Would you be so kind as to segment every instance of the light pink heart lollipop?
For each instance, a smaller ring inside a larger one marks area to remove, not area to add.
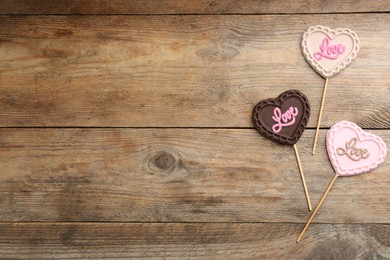
[[[377,168],[381,164],[383,163],[387,155],[387,146],[381,138],[373,134],[363,131],[360,127],[353,123],[348,121],[340,121],[332,126],[327,135],[326,143],[328,155],[336,174],[332,180],[317,206],[298,238],[296,242],[299,242],[303,236],[318,210],[323,202],[338,176],[351,176],[369,172]]]
[[[383,140],[379,137],[373,134],[363,131],[360,127],[353,123],[348,121],[341,121],[332,126],[330,130],[328,131],[326,141],[328,155],[333,168],[338,176],[350,176],[368,172],[373,170],[383,163],[387,154],[387,147]]]
[[[304,33],[302,37],[301,47],[303,55],[311,67],[320,75],[325,78],[325,82],[317,125],[313,146],[312,154],[315,154],[315,152],[324,103],[329,79],[339,73],[348,66],[349,66],[356,57],[359,50],[359,40],[357,34],[351,30],[346,28],[338,28],[334,30],[324,26],[316,25],[308,28]]]

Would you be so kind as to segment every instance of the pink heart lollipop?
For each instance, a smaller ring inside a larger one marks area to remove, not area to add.
[[[304,234],[337,178],[339,176],[351,176],[369,172],[377,168],[381,164],[383,163],[387,155],[387,146],[381,138],[373,134],[363,131],[360,127],[353,123],[348,121],[340,121],[331,127],[327,134],[326,145],[329,159],[336,174],[332,180],[317,206],[298,238],[296,242],[299,242]]]
[[[363,131],[360,127],[353,123],[348,121],[340,121],[331,127],[327,134],[326,145],[329,158],[334,170],[338,176],[350,176],[368,172],[373,170],[383,163],[387,154],[387,147],[383,140],[377,136]]]

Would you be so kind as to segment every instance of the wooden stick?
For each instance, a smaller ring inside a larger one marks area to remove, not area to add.
[[[303,184],[304,190],[306,196],[307,202],[309,209],[309,211],[312,211],[312,207],[306,183],[302,167],[299,155],[298,150],[296,146],[296,144],[293,145],[297,161],[301,177],[301,179]]]
[[[314,141],[312,153],[314,156],[315,152],[317,143],[319,129],[321,121],[323,109],[325,99],[326,95],[326,93],[328,85],[329,78],[326,78],[322,96],[322,100],[321,102],[319,114],[318,118],[316,131]]]
[[[305,233],[311,222],[319,209],[324,201],[331,188],[335,182],[338,176],[339,175],[335,175],[335,176],[332,180],[324,194],[312,214],[302,231],[297,239],[297,242],[300,242],[301,239]]]

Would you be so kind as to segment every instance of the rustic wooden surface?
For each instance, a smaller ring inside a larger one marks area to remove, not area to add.
[[[295,244],[296,235],[303,226],[299,224],[279,223],[272,224],[268,223],[152,223],[145,224],[141,223],[68,223],[64,224],[54,223],[47,224],[35,223],[0,224],[0,248],[0,257],[5,258],[47,259],[54,256],[72,259],[85,258],[86,254],[91,259],[107,258],[111,259],[122,258],[126,259],[145,258],[163,259],[169,258],[185,259],[189,258],[200,259],[338,259],[386,259],[390,258],[389,249],[389,241],[390,226],[381,224],[353,225],[338,224],[334,225],[326,224],[313,224],[310,230],[311,236],[303,243]]]
[[[330,26],[341,25],[356,29],[362,42],[359,57],[347,70],[330,80],[322,123],[322,127],[329,127],[334,123],[346,118],[368,128],[390,128],[389,107],[390,87],[389,60],[390,47],[389,14],[355,14],[351,15],[213,16],[8,16],[0,16],[1,76],[2,96],[0,126],[33,126],[182,127],[252,127],[250,116],[253,107],[260,99],[276,96],[287,89],[298,88],[307,95],[313,106],[309,127],[315,127],[324,80],[313,71],[304,59],[300,51],[300,36],[305,29],[319,20]],[[353,101],[345,99],[349,96],[353,97]]]
[[[0,219],[7,221],[86,221],[177,222],[286,222],[303,223],[308,217],[305,198],[292,146],[278,145],[262,137],[253,129],[70,129],[12,128],[0,130],[0,163],[4,172],[0,177],[0,196],[2,203],[0,210]],[[389,162],[373,173],[349,178],[341,178],[337,181],[322,210],[314,221],[318,223],[389,223],[390,204],[386,202],[390,186]],[[315,206],[334,175],[325,151],[324,142],[320,142],[317,156],[310,156],[314,130],[310,129],[305,132],[298,145],[307,179],[308,188]],[[390,143],[390,132],[386,130],[372,130],[386,141]],[[325,135],[324,129],[320,134],[321,141]]]
[[[343,118],[353,121],[390,143],[390,62],[389,1],[260,1],[178,1],[168,0],[120,1],[50,1],[4,0],[0,5],[0,258],[128,258],[281,259],[390,259],[390,161],[372,173],[348,178],[339,178],[301,243],[297,244],[295,240],[309,215],[292,147],[275,144],[257,134],[250,122],[251,108],[261,99],[275,96],[286,89],[297,88],[306,93],[312,104],[312,118],[298,145],[313,205],[317,203],[334,174],[323,147],[326,129]],[[361,47],[357,61],[330,82],[316,157],[310,155],[324,80],[307,65],[299,49],[301,33],[309,26],[319,23],[331,27],[350,27],[360,35]]]
[[[342,1],[334,0],[312,1],[276,0],[266,0],[262,1],[254,0],[188,0],[184,1],[170,0],[133,0],[129,1],[119,0],[103,1],[99,0],[3,0],[0,3],[0,14],[260,14],[303,13],[329,13],[370,12],[386,12],[390,11],[390,2],[386,0],[367,1],[360,3],[353,0],[346,0]]]

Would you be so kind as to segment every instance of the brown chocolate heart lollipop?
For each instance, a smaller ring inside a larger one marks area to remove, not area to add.
[[[305,129],[310,116],[310,105],[306,96],[301,92],[297,90],[288,90],[279,95],[277,98],[272,98],[260,101],[253,109],[253,122],[258,132],[262,135],[279,143],[293,145],[297,160],[309,209],[311,212],[312,208],[299,156],[296,144]]]
[[[253,113],[253,121],[259,133],[266,137],[278,142],[292,145],[297,142],[305,129],[310,116],[310,105],[306,96],[298,90],[289,90],[284,92],[276,98],[272,98],[260,101],[254,108]]]

